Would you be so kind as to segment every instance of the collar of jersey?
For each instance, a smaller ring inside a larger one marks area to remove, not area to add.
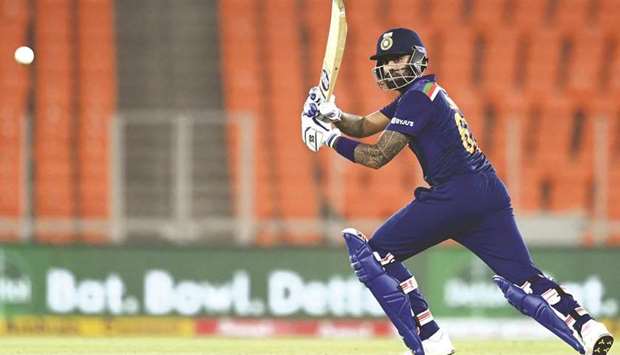
[[[406,86],[405,85],[405,90],[402,92],[404,93],[406,92],[418,83],[424,81],[429,81],[433,82],[436,81],[435,78],[435,74],[429,74],[427,75],[421,76],[417,78],[410,83]]]

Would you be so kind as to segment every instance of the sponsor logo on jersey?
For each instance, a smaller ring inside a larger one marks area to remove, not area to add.
[[[392,124],[402,125],[412,127],[414,126],[414,122],[409,120],[405,120],[394,117],[391,121]]]

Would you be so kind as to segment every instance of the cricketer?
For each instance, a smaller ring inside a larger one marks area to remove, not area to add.
[[[455,350],[448,336],[435,321],[415,278],[401,262],[450,237],[477,255],[496,273],[494,280],[510,304],[548,329],[580,353],[606,355],[613,343],[613,337],[603,323],[597,321],[564,289],[537,268],[516,225],[510,198],[505,185],[498,177],[492,165],[479,148],[462,111],[437,82],[434,75],[424,75],[428,64],[427,50],[416,32],[402,28],[393,28],[381,34],[376,45],[376,52],[370,59],[376,61],[374,72],[379,87],[385,90],[397,90],[400,94],[392,103],[373,113],[363,116],[342,112],[332,100],[322,100],[316,87],[311,89],[301,117],[303,141],[309,148],[327,146],[352,162],[376,169],[385,165],[407,146],[417,157],[429,187],[417,187],[411,202],[391,216],[369,239],[352,227],[342,231],[352,267],[360,281],[368,287],[398,331],[413,355],[452,355]],[[376,144],[365,144],[348,137],[366,137],[382,132]]]

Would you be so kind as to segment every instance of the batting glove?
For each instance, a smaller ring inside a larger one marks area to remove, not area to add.
[[[331,122],[337,122],[341,121],[342,114],[342,110],[337,107],[335,103],[335,98],[331,101],[323,102],[318,105],[318,110],[320,115],[319,117],[322,121]]]
[[[331,147],[333,147],[337,139],[341,134],[340,130],[334,127],[329,123],[319,121],[316,117],[312,117],[302,114],[301,119],[301,129],[302,139],[304,143],[311,151],[316,152],[324,145]]]

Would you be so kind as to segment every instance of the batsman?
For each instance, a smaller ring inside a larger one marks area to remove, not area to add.
[[[360,232],[352,228],[344,229],[343,234],[353,271],[373,294],[402,337],[405,344],[414,355],[447,355],[456,352],[449,338],[436,322],[413,274],[403,265],[403,261],[449,238],[461,244],[482,259],[496,274],[493,279],[510,304],[548,329],[581,354],[607,354],[613,342],[613,337],[603,323],[596,321],[564,288],[541,272],[534,263],[516,225],[510,198],[505,185],[498,177],[492,165],[479,148],[462,111],[437,82],[434,75],[425,75],[428,59],[426,48],[417,33],[406,28],[394,28],[380,34],[376,46],[376,53],[369,58],[375,61],[374,73],[378,86],[385,90],[397,90],[400,94],[394,101],[376,112],[363,116],[342,112],[333,100],[323,100],[318,88],[311,89],[302,114],[302,137],[306,146],[315,151],[325,145],[354,163],[375,169],[382,168],[407,146],[415,155],[422,168],[425,180],[430,187],[416,187],[413,200],[395,213],[368,239]],[[380,132],[380,136],[375,144],[365,144],[351,138],[367,137]]]

